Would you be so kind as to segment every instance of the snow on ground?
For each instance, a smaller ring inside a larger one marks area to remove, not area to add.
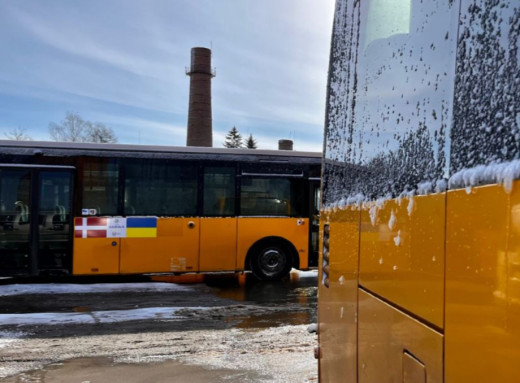
[[[166,331],[154,332],[152,322],[157,319],[161,321],[196,320],[198,312],[206,318],[206,310],[213,310],[226,320],[226,307],[153,307],[127,310],[115,310],[84,312],[52,313],[0,314],[0,348],[2,355],[0,369],[0,378],[25,371],[42,368],[47,365],[69,359],[85,357],[109,357],[116,363],[149,363],[173,360],[188,364],[245,371],[257,371],[263,379],[254,381],[258,383],[315,382],[317,378],[317,364],[312,352],[316,341],[316,334],[310,334],[307,330],[308,324],[261,329],[257,328],[202,329],[193,331]],[[120,292],[164,291],[195,291],[191,287],[165,283],[117,283],[113,284],[25,284],[0,286],[0,297],[35,294],[78,294]],[[65,337],[34,337],[26,335],[42,325],[73,325],[126,322],[134,320],[151,320],[150,331],[145,332]],[[256,313],[269,311],[268,307],[236,305],[232,309],[244,316],[250,316]],[[293,270],[290,275],[301,279],[317,277],[317,269],[305,272]],[[3,325],[23,329],[23,331],[1,331]]]
[[[317,278],[318,272],[317,268],[316,270],[301,271],[293,269],[291,272],[291,274],[295,273],[296,274],[302,279],[307,278]]]
[[[307,333],[307,325],[298,325],[254,330],[248,329],[203,330],[175,332],[145,332],[130,334],[84,336],[60,338],[33,338],[19,339],[3,352],[2,363],[0,367],[0,378],[24,371],[42,368],[47,365],[69,359],[85,357],[109,357],[116,363],[154,363],[173,360],[192,365],[197,365],[213,368],[222,368],[240,371],[255,371],[262,375],[262,379],[256,379],[254,383],[274,383],[315,382],[317,378],[317,364],[313,354],[313,348],[316,343],[316,335]]]
[[[7,325],[15,325],[19,326],[34,325],[57,325],[89,323],[111,323],[138,320],[160,319],[167,320],[179,319],[184,317],[175,314],[179,311],[188,309],[184,307],[155,307],[151,308],[146,308],[127,310],[114,310],[85,312],[63,313],[36,313],[14,314],[0,314],[0,326]],[[189,307],[190,310],[207,310],[210,308],[200,307]],[[0,331],[0,342],[3,337]]]
[[[22,332],[16,331],[17,332],[11,331],[0,331],[0,349],[1,349],[16,341],[18,339],[23,338],[26,334]]]
[[[124,292],[156,292],[179,291],[191,291],[191,287],[169,283],[152,282],[150,283],[117,283],[95,284],[57,284],[53,283],[45,284],[24,284],[0,285],[0,296],[26,295],[31,294],[74,294],[97,293]]]

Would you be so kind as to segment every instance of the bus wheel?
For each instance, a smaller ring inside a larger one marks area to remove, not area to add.
[[[290,255],[285,246],[274,243],[268,243],[258,248],[252,259],[251,266],[254,275],[261,280],[279,280],[288,275],[291,268]]]

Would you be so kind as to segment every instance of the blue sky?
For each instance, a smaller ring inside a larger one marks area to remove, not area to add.
[[[200,46],[212,48],[217,77],[213,79],[213,139],[215,147],[221,147],[226,133],[234,125],[245,137],[251,132],[262,149],[276,149],[278,138],[294,139],[294,149],[321,151],[325,109],[326,83],[334,0],[140,0],[134,1],[0,0],[0,138],[15,128],[21,127],[34,139],[49,140],[48,123],[62,121],[67,111],[76,112],[86,120],[103,123],[114,129],[120,143],[185,146],[186,140],[189,81],[184,69],[189,65],[191,47]]]

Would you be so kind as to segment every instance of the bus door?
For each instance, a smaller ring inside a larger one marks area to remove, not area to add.
[[[209,166],[204,169],[202,216],[200,220],[200,244],[199,267],[200,271],[233,271],[237,269],[236,259],[237,251],[237,219],[235,215],[236,207],[236,170],[234,166],[225,166],[213,167]]]
[[[309,178],[309,213],[310,217],[309,232],[309,267],[315,267],[318,265],[319,249],[319,215],[321,199],[320,178]]]
[[[6,275],[35,275],[49,273],[70,273],[72,253],[71,232],[71,216],[73,167],[39,167],[11,166],[0,166],[0,273]]]

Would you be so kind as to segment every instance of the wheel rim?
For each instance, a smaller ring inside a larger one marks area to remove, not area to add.
[[[263,251],[260,255],[259,260],[259,265],[264,274],[268,276],[272,276],[277,274],[281,272],[285,269],[286,263],[286,258],[285,253],[281,250],[277,248],[268,248]]]

